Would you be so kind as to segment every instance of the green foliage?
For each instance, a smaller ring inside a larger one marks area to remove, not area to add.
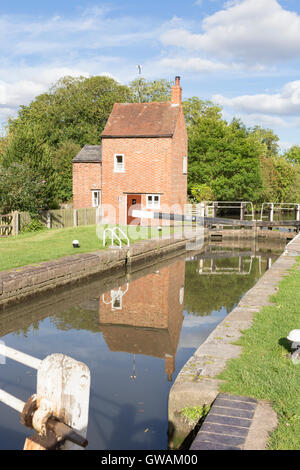
[[[34,173],[38,173],[46,183],[48,205],[57,198],[60,203],[67,200],[72,196],[71,160],[85,144],[99,144],[100,135],[106,123],[115,102],[124,102],[132,100],[132,94],[128,87],[119,84],[111,78],[98,76],[89,78],[79,77],[80,78],[65,77],[58,81],[48,92],[38,96],[29,106],[21,106],[17,119],[9,120],[7,141],[0,145],[0,158],[2,158],[2,165],[8,167],[14,162],[25,163]]]
[[[279,151],[279,147],[278,143],[279,141],[279,137],[270,129],[264,129],[259,126],[255,126],[251,131],[260,143],[263,145],[264,149],[265,155],[270,156],[274,156],[278,155]]]
[[[186,100],[182,104],[185,117],[185,122],[188,127],[196,126],[203,119],[210,119],[214,121],[222,120],[222,108],[208,100],[205,101],[195,96]]]
[[[45,226],[38,217],[32,217],[30,221],[23,225],[22,230],[23,233],[34,232],[38,232],[43,230],[47,230]]]
[[[135,80],[130,83],[129,86],[132,92],[133,101],[145,103],[148,102],[162,102],[169,101],[171,92],[172,82],[162,79],[152,81],[148,81],[142,77]]]
[[[211,188],[216,200],[247,200],[255,202],[259,199],[262,186],[262,180],[260,170],[260,163],[261,145],[255,137],[240,121],[234,120],[229,124],[221,118],[219,108],[205,103],[203,107],[203,112],[198,111],[198,118],[195,113],[188,126],[189,144],[189,160],[188,187],[190,192],[194,185],[206,185]],[[199,100],[197,105],[202,106]]]
[[[188,406],[181,410],[181,413],[184,418],[190,423],[196,425],[201,418],[203,418],[202,419],[206,417],[210,409],[210,407],[206,405],[202,405],[204,406],[193,406],[195,407]]]
[[[296,145],[294,145],[288,150],[284,153],[284,157],[287,161],[291,163],[295,163],[300,164],[300,146]]]
[[[54,152],[53,157],[53,163],[55,183],[56,192],[55,195],[58,201],[69,201],[72,197],[72,160],[78,153],[81,149],[80,145],[70,140],[69,140],[62,143],[60,147]]]
[[[213,201],[214,199],[214,195],[212,189],[206,184],[196,184],[191,187],[191,193],[193,197],[196,202],[207,201]]]
[[[84,145],[99,145],[100,137],[115,102],[132,102],[169,101],[172,82],[162,79],[148,81],[142,77],[133,81],[127,86],[121,85],[111,78],[102,76],[95,76],[90,78],[62,77],[49,91],[38,96],[30,105],[21,107],[17,118],[9,120],[5,137],[0,138],[0,163],[6,170],[16,163],[24,165],[33,176],[33,181],[38,180],[44,181],[41,199],[42,208],[54,207],[63,202],[69,201],[72,196],[72,168],[71,161]],[[280,159],[278,149],[278,138],[272,130],[259,127],[248,128],[240,121],[235,119],[229,124],[222,117],[222,108],[213,103],[196,97],[192,97],[183,102],[183,106],[189,139],[189,150],[188,191],[198,202],[204,199],[227,200],[249,200],[255,203],[266,201],[285,202],[299,200],[300,176],[300,146],[294,146]],[[3,204],[9,211],[15,206],[12,201],[11,205]],[[26,207],[29,203],[23,201],[20,207]]]
[[[0,167],[0,213],[4,214],[14,211],[27,211],[31,214],[38,214],[40,209],[46,206],[48,197],[46,183],[38,172],[34,172],[27,164],[12,163],[8,168]]]

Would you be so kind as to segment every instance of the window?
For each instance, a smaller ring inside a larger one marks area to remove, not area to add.
[[[183,158],[183,174],[187,174],[187,158],[185,155]]]
[[[121,173],[121,172],[125,172],[124,155],[120,154],[116,154],[114,157],[114,172]]]
[[[156,209],[160,208],[160,195],[156,195],[152,194],[154,195],[147,195],[147,202],[146,207],[152,209]]]
[[[120,289],[118,290],[111,290],[112,304],[112,310],[121,310],[122,308],[122,298],[123,294],[121,290]]]
[[[99,190],[95,190],[93,191],[92,192],[92,207],[99,207],[101,203],[101,196],[100,198],[101,192]]]

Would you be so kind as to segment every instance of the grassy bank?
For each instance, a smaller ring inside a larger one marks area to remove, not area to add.
[[[278,415],[279,425],[269,438],[269,449],[288,450],[300,449],[300,364],[296,365],[289,359],[290,349],[290,343],[286,338],[290,331],[300,327],[300,270],[298,264],[285,279],[281,281],[278,293],[271,298],[275,306],[264,307],[260,313],[256,314],[253,326],[245,332],[242,338],[236,344],[243,346],[243,352],[240,357],[229,362],[227,369],[219,377],[225,381],[221,387],[222,391],[240,395],[244,395],[256,398],[269,400]]]
[[[69,255],[96,251],[104,248],[102,242],[102,236],[99,232],[100,239],[96,232],[96,226],[83,226],[81,227],[45,230],[33,233],[25,233],[14,237],[0,238],[0,271],[56,259]],[[158,236],[159,232],[155,229],[149,229],[146,227],[141,227],[128,234],[131,243],[143,239],[148,239],[152,237]],[[76,238],[80,243],[80,248],[74,250],[72,242]],[[166,227],[160,235],[166,235],[168,230]],[[111,240],[107,239],[107,246],[111,244]]]

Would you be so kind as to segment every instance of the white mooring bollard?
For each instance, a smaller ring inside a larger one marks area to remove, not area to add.
[[[86,365],[62,354],[53,354],[41,360],[0,344],[0,354],[37,370],[37,389],[35,394],[25,403],[12,395],[0,389],[0,401],[21,413],[21,420],[25,426],[32,428],[37,432],[25,440],[24,450],[39,450],[58,449],[62,450],[81,449],[87,445],[86,437],[88,422],[90,387],[90,370]]]

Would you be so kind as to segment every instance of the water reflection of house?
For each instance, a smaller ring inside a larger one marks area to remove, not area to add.
[[[183,303],[185,268],[185,261],[178,261],[173,264],[132,282],[128,285],[124,285],[119,289],[113,289],[100,297],[100,320],[101,330],[107,344],[111,351],[120,351],[135,354],[142,354],[165,359],[165,371],[170,381],[175,370],[175,359],[183,318]]]

